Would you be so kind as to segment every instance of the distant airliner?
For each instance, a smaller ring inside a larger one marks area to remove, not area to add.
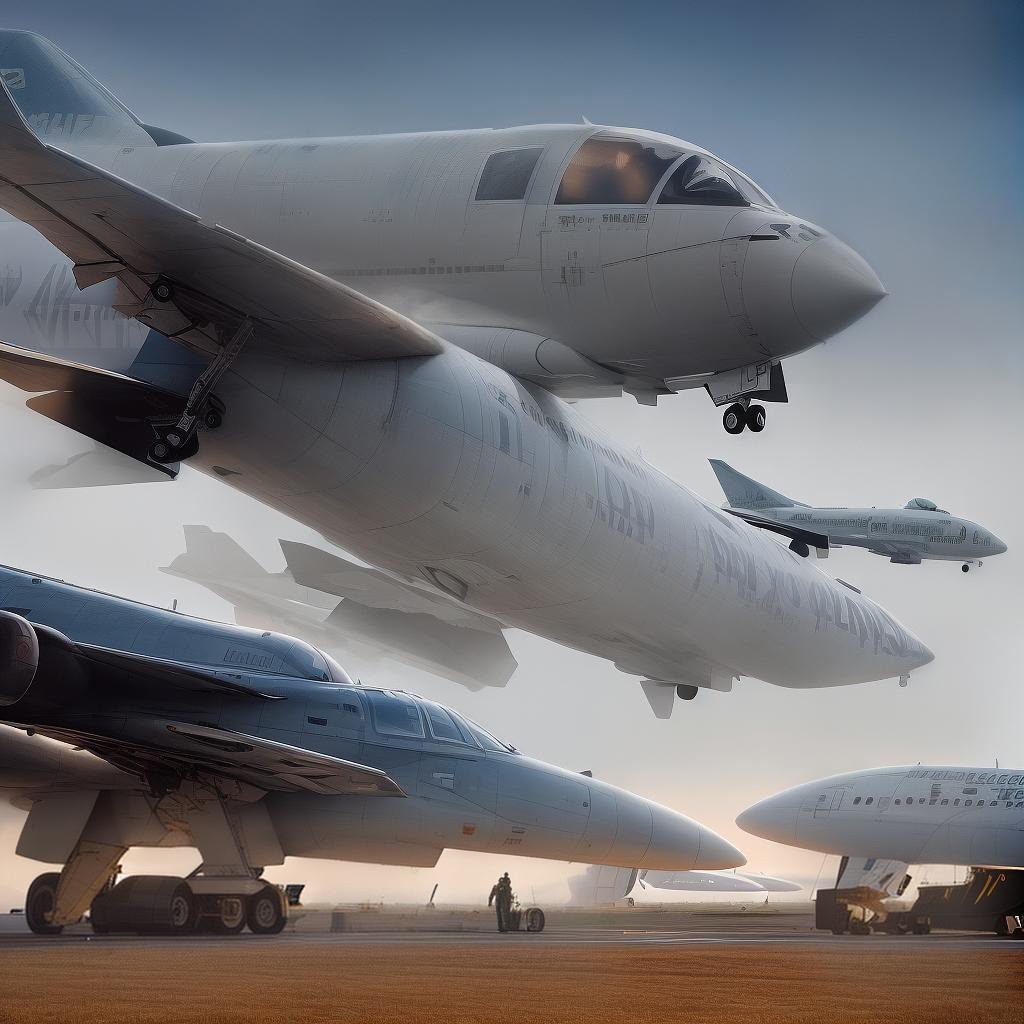
[[[792,499],[737,471],[721,460],[711,458],[710,463],[728,500],[726,509],[752,525],[792,537],[791,548],[806,556],[811,545],[826,553],[829,547],[858,546],[898,564],[919,564],[924,560],[962,561],[962,572],[968,572],[971,564],[981,565],[981,559],[1004,553],[1008,546],[988,530],[971,521],[952,515],[927,498],[913,498],[902,508],[812,507]]]

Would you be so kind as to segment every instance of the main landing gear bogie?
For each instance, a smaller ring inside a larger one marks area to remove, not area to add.
[[[245,928],[258,935],[276,935],[287,925],[287,907],[284,894],[277,886],[267,883],[251,894],[195,892],[187,879],[167,876],[131,876],[95,896],[90,909],[89,920],[95,934],[121,933],[179,935],[202,933],[227,936],[240,934]],[[64,926],[51,924],[49,917],[55,910],[59,873],[46,873],[36,878],[28,890],[25,913],[28,926],[36,935],[60,935]]]
[[[766,411],[763,405],[754,403],[745,405],[737,402],[727,408],[723,416],[723,425],[727,433],[737,435],[748,429],[752,432],[757,433],[762,432],[766,424]]]

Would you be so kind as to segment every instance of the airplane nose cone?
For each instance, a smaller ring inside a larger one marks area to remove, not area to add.
[[[638,867],[663,870],[720,869],[742,866],[747,862],[743,854],[714,831],[684,815],[658,804],[648,802],[652,824],[650,841]]]
[[[799,811],[799,800],[789,793],[784,793],[763,800],[753,805],[741,813],[736,819],[736,825],[746,832],[757,837],[785,844],[794,844],[796,837],[797,816]]]
[[[745,856],[735,847],[722,837],[710,829],[702,826],[700,830],[698,856],[694,865],[694,869],[717,870],[744,866],[747,862]]]
[[[993,535],[990,547],[993,554],[998,554],[1005,553],[1008,549],[1006,544],[998,538]]]
[[[795,314],[806,332],[823,341],[834,335],[862,317],[880,301],[887,293],[882,283],[866,261],[850,247],[829,235],[815,241],[800,254],[793,271],[791,293]]]

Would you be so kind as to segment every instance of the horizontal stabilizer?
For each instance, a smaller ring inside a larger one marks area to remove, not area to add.
[[[723,461],[716,459],[708,459],[730,505],[736,508],[754,510],[774,508],[808,507],[794,500],[737,471]]]
[[[159,388],[110,371],[94,368],[0,343],[0,378],[20,389],[34,394],[26,403],[27,407],[44,416],[171,477],[177,474],[178,464],[164,466],[150,462],[146,456],[155,437],[150,418],[166,418],[180,414],[181,399]]]
[[[221,579],[234,582],[264,579],[270,575],[262,565],[228,534],[215,531],[204,525],[184,525],[186,551],[176,557],[164,571],[190,580]]]

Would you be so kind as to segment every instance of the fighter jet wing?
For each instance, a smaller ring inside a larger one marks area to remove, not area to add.
[[[724,506],[722,510],[727,513],[743,520],[752,526],[790,538],[794,543],[814,547],[820,551],[827,551],[830,546],[830,541],[827,535],[814,532],[789,524],[763,518],[745,510]]]
[[[438,337],[420,325],[368,297],[220,225],[204,223],[199,216],[83,160],[42,142],[31,130],[11,96],[6,82],[0,82],[0,207],[36,229],[73,261],[76,280],[81,288],[115,276],[123,287],[126,301],[116,308],[160,332],[207,352],[216,350],[219,331],[232,333],[246,318],[252,319],[258,344],[276,347],[297,358],[345,361],[436,354],[444,346]],[[170,285],[170,297],[161,303],[150,289],[159,280]]]
[[[36,353],[0,342],[0,378],[25,391],[37,394],[25,404],[34,411],[98,441],[170,477],[177,476],[178,463],[163,465],[148,461],[147,452],[156,435],[149,424],[150,420],[179,415],[181,407],[180,397],[156,387],[119,374]]]
[[[116,739],[72,728],[38,726],[36,732],[80,747],[132,774],[170,773],[190,777],[209,775],[245,782],[268,791],[307,791],[320,794],[405,797],[405,793],[384,771],[336,757],[244,733],[185,722],[153,719],[128,719],[123,734]]]

